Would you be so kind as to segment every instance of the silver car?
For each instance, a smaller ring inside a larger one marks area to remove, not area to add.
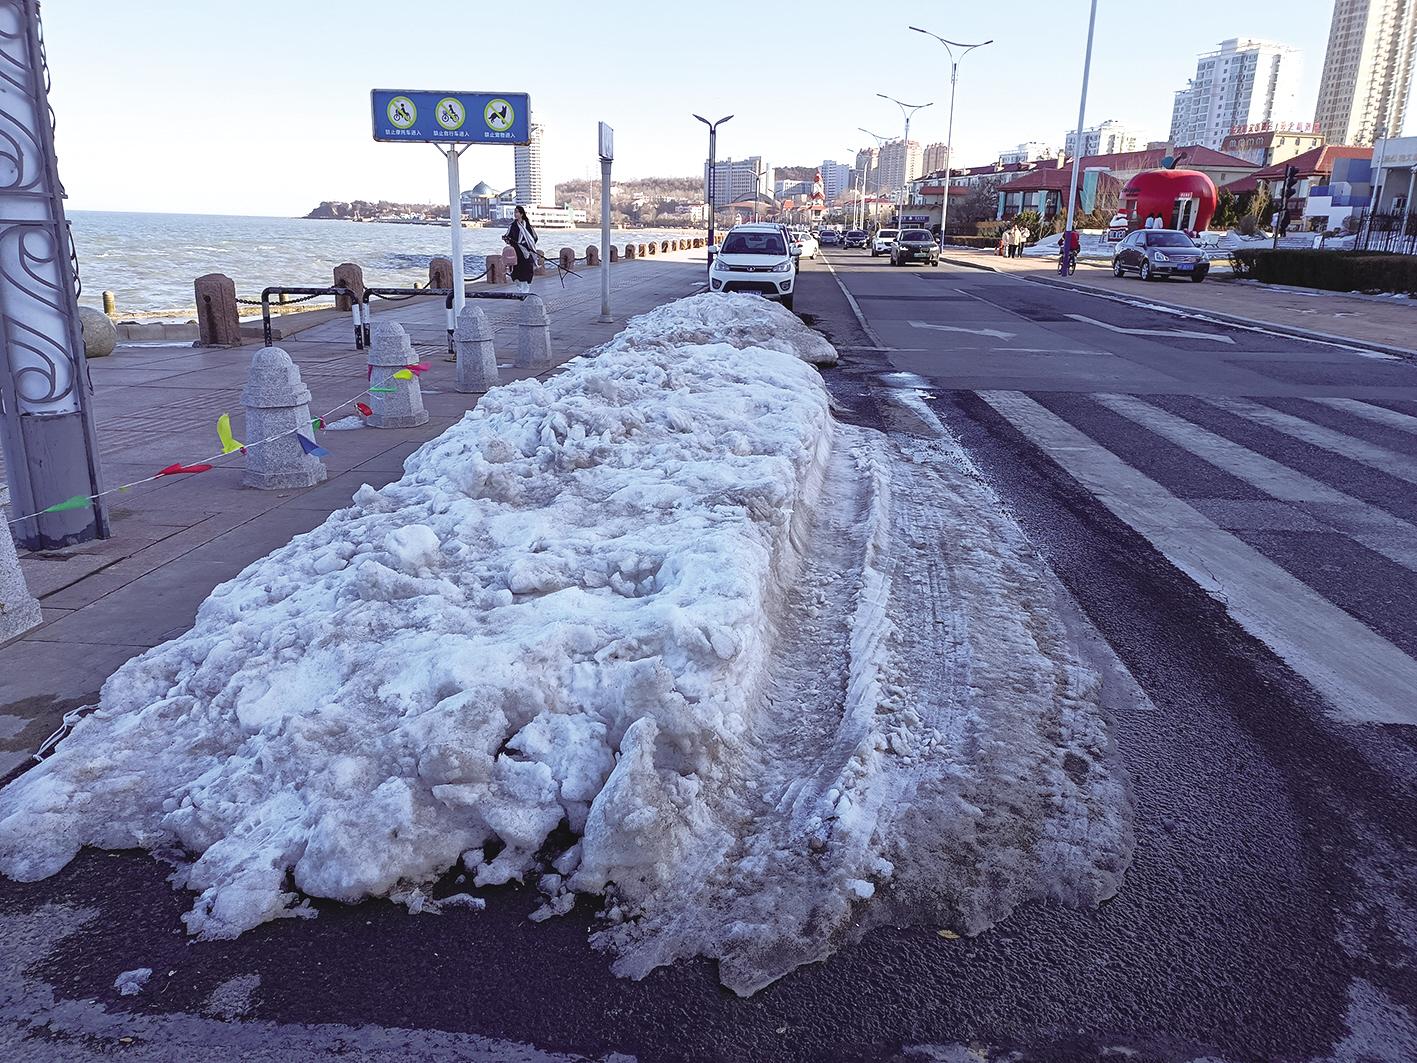
[[[1127,271],[1134,271],[1144,280],[1159,279],[1174,275],[1185,276],[1198,283],[1204,280],[1209,268],[1209,261],[1203,250],[1195,244],[1184,231],[1164,229],[1138,229],[1127,236],[1113,252],[1113,271],[1115,276],[1122,277]]]

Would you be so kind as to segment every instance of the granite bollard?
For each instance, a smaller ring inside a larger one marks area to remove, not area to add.
[[[244,485],[266,490],[310,487],[326,479],[326,469],[318,456],[307,454],[297,438],[297,433],[314,443],[314,435],[309,408],[310,392],[301,380],[298,367],[282,348],[266,347],[255,352],[242,398],[245,414],[245,456]]]
[[[220,274],[209,274],[196,278],[194,285],[199,327],[199,346],[240,346],[242,341],[234,281],[230,277]]]
[[[596,245],[587,245],[586,250],[586,263],[587,267],[595,267],[600,265],[601,259],[599,247]]]
[[[637,257],[636,244],[625,244],[624,258],[627,260],[633,260]]]
[[[333,270],[333,286],[347,288],[355,293],[354,300],[344,296],[336,296],[335,306],[337,310],[348,312],[355,302],[361,302],[365,289],[365,284],[362,269],[358,264],[346,262],[335,266]]]
[[[435,257],[430,260],[429,267],[429,287],[437,289],[449,289],[452,285],[452,262],[446,257]]]
[[[501,254],[485,256],[485,278],[488,284],[496,285],[508,283],[509,273],[504,259]]]
[[[456,358],[456,390],[461,393],[483,393],[498,383],[498,368],[495,355],[494,335],[482,310],[470,299],[458,316],[454,334]]]
[[[652,256],[657,253],[658,245],[655,241],[650,241],[646,246],[648,254]]]
[[[552,355],[549,319],[544,302],[539,296],[531,295],[523,299],[518,319],[518,346],[515,364],[517,368],[539,370],[549,368],[552,363]]]
[[[373,413],[366,418],[366,425],[377,428],[404,428],[422,425],[430,419],[423,405],[418,375],[410,372],[410,379],[396,379],[394,374],[414,364],[417,360],[411,342],[402,325],[391,321],[378,321],[373,325],[368,359],[370,391],[369,404]]]
[[[0,643],[23,634],[40,624],[42,619],[40,606],[28,589],[18,561],[16,549],[7,523],[5,531],[0,534]],[[9,519],[6,507],[0,502],[0,525]]]
[[[576,263],[576,256],[574,250],[569,247],[564,247],[560,249],[558,256],[558,265],[561,270],[566,271],[574,270]]]

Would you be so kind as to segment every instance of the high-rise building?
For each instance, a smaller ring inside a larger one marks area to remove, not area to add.
[[[822,177],[824,197],[827,203],[832,203],[840,196],[848,191],[852,180],[852,168],[849,164],[836,162],[832,160],[825,160],[821,163],[820,172]]]
[[[530,143],[514,146],[514,166],[517,203],[524,206],[543,206],[542,138],[544,128],[539,124],[532,124],[530,128]]]
[[[919,142],[912,140],[907,143],[898,139],[885,142],[880,149],[879,164],[879,189],[884,192],[894,192],[921,174],[922,154]]]
[[[1233,128],[1266,122],[1279,122],[1296,118],[1301,55],[1298,50],[1284,44],[1249,38],[1233,38],[1222,42],[1217,50],[1200,55],[1195,75],[1186,88],[1175,93],[1169,142],[1176,146],[1199,145],[1216,149]]]
[[[1139,150],[1145,142],[1140,133],[1115,120],[1108,120],[1096,126],[1084,129],[1081,148],[1079,150],[1076,129],[1067,133],[1064,142],[1064,155],[1070,158],[1079,153],[1084,156],[1121,153]]]
[[[869,193],[877,190],[879,186],[879,148],[871,147],[861,149],[857,152],[855,162],[855,169],[862,188]]]
[[[740,199],[752,197],[756,193],[765,197],[774,186],[773,169],[758,156],[751,156],[743,159],[731,160],[717,160],[713,168],[713,201],[719,208]],[[706,159],[704,166],[705,200],[708,200],[710,166]]]
[[[944,143],[937,142],[927,145],[924,149],[922,158],[923,174],[929,174],[943,171],[946,167],[949,153],[948,148]]]
[[[1411,0],[1335,0],[1314,122],[1329,144],[1372,146],[1376,137],[1401,134],[1414,68],[1414,50],[1417,46],[1417,4]]]
[[[1055,157],[1056,150],[1040,142],[1024,142],[1009,150],[1000,153],[998,161],[1005,165]]]

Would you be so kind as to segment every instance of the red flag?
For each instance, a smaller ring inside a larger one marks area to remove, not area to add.
[[[204,464],[184,465],[176,463],[162,469],[156,475],[158,476],[201,473],[210,470],[213,466],[209,464]]]
[[[357,409],[363,416],[367,417],[372,415],[372,411],[371,407],[361,402],[355,404]]]

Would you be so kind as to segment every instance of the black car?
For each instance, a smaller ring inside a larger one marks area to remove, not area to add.
[[[866,248],[868,241],[868,235],[865,231],[856,229],[846,231],[843,241],[843,246],[848,249],[855,248]]]
[[[892,265],[901,266],[913,261],[924,261],[933,266],[939,266],[939,248],[932,233],[922,229],[906,229],[901,232],[892,244],[890,256]]]
[[[833,230],[828,229],[822,231],[819,238],[819,244],[824,247],[831,246],[840,246],[841,242],[840,234]]]
[[[1204,251],[1195,244],[1187,234],[1179,230],[1157,229],[1138,229],[1127,236],[1113,253],[1113,270],[1115,276],[1122,277],[1128,270],[1137,272],[1142,280],[1154,280],[1174,275],[1185,276],[1198,283],[1204,280],[1208,272],[1209,262]]]

